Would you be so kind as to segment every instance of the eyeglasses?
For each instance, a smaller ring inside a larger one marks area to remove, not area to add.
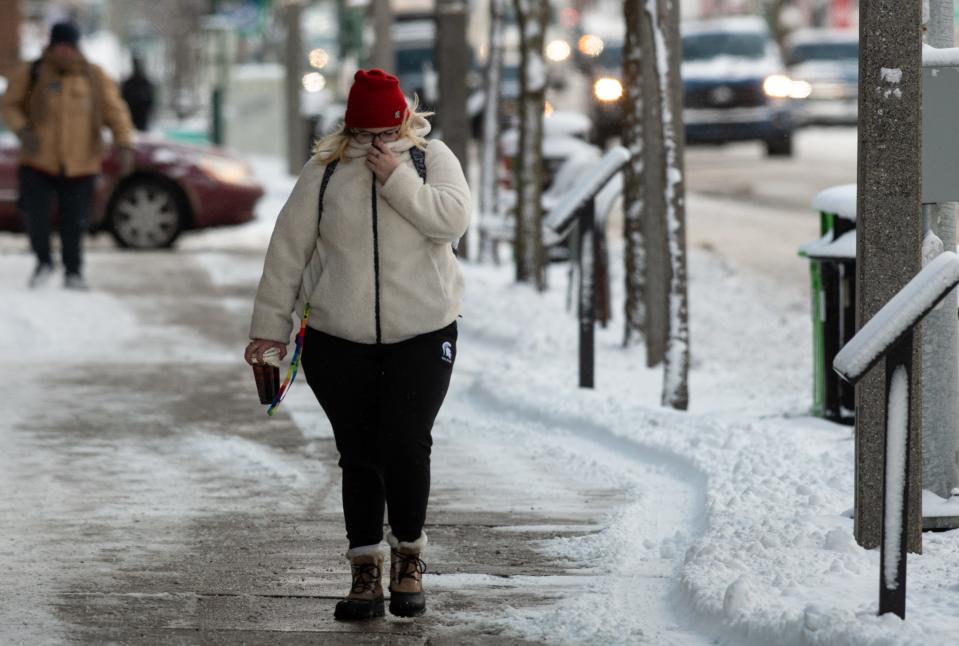
[[[363,130],[351,130],[350,135],[358,142],[364,144],[371,143],[376,139],[389,142],[394,141],[399,137],[400,131],[399,129],[394,129],[375,133]]]

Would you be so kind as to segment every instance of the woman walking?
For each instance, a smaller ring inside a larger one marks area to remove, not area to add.
[[[263,353],[275,347],[283,356],[293,328],[290,312],[309,315],[301,358],[305,376],[332,425],[342,473],[342,496],[352,575],[351,591],[335,608],[336,619],[365,619],[385,614],[381,576],[385,557],[383,523],[385,507],[389,525],[391,614],[411,617],[425,612],[422,578],[427,537],[423,530],[429,493],[431,428],[446,394],[456,354],[457,326],[464,282],[451,246],[468,229],[472,199],[460,164],[448,147],[438,140],[425,141],[431,126],[415,106],[409,107],[395,77],[375,69],[358,71],[349,94],[344,126],[317,144],[314,157],[306,164],[275,225],[256,298],[246,359],[249,363],[263,362]]]

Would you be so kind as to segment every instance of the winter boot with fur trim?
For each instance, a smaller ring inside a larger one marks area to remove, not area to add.
[[[422,585],[422,575],[426,569],[426,564],[419,558],[427,543],[427,537],[424,531],[416,541],[410,542],[399,541],[390,531],[386,536],[391,549],[390,591],[391,595],[389,610],[393,615],[403,617],[412,617],[424,614],[426,609],[425,596]]]
[[[350,549],[346,555],[351,564],[352,584],[349,595],[337,603],[334,614],[336,620],[362,620],[384,616],[384,597],[381,581],[381,576],[385,559],[385,550],[378,544]]]

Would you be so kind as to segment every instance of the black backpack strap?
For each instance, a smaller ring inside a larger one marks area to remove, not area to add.
[[[425,151],[415,146],[410,149],[410,155],[417,173],[425,184],[427,177],[425,155]]]
[[[319,226],[323,213],[324,197],[330,180],[338,164],[338,160],[331,160],[326,166],[320,188],[318,204],[318,216],[317,233],[319,236]]]

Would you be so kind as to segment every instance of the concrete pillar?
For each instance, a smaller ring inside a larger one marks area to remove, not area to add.
[[[861,327],[920,270],[923,232],[921,213],[921,4],[886,0],[861,3],[860,16],[859,146],[857,224],[857,325]],[[879,547],[882,509],[885,402],[885,370],[881,364],[870,371],[857,388],[855,514],[856,540],[866,548]],[[908,550],[921,552],[921,468],[913,468],[909,484]],[[910,414],[911,464],[921,466],[921,398],[915,396]],[[913,371],[909,389],[922,393],[922,346],[920,333],[913,350]]]

